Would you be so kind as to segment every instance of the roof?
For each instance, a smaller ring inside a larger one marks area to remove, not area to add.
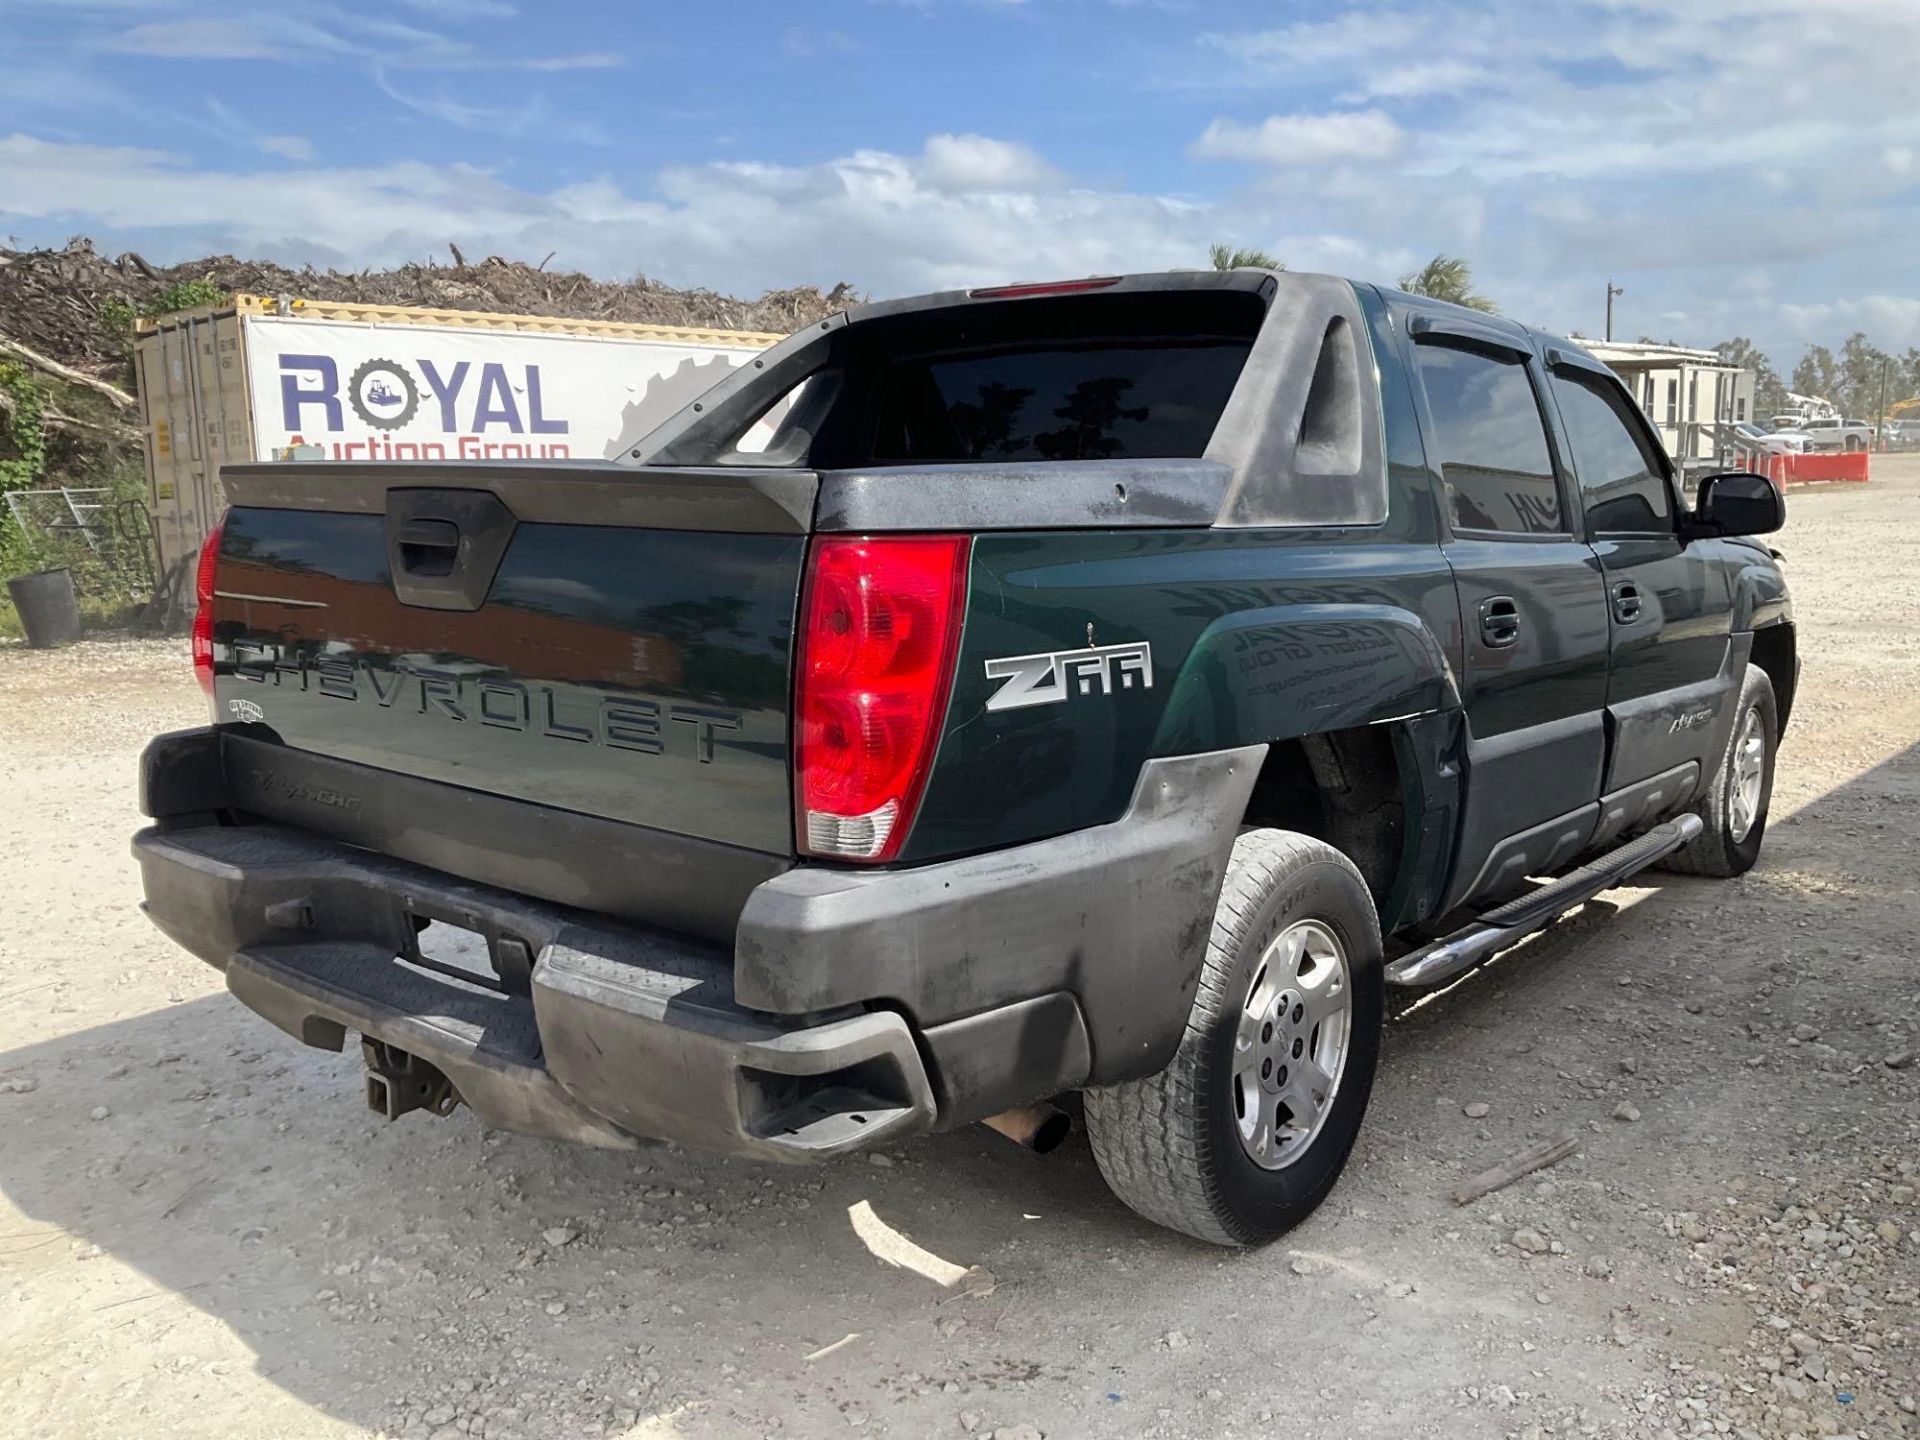
[[[1598,360],[1614,368],[1624,365],[1644,367],[1698,365],[1733,370],[1741,367],[1727,365],[1717,351],[1660,343],[1609,341],[1581,338],[1580,343]]]
[[[135,329],[142,334],[222,313],[375,324],[412,324],[451,328],[551,334],[672,343],[765,348],[786,337],[772,333],[496,313],[454,309],[366,304],[296,298],[283,300],[238,293],[230,301],[138,321]]]

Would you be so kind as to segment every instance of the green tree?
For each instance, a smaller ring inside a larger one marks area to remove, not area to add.
[[[1787,388],[1769,358],[1747,337],[1735,337],[1714,347],[1726,364],[1753,371],[1757,377],[1753,406],[1754,415],[1760,417],[1781,413],[1788,404]]]
[[[1889,403],[1903,397],[1895,388],[1899,382],[1899,366],[1892,356],[1871,343],[1863,332],[1854,332],[1845,342],[1839,355],[1840,395],[1834,398],[1847,417],[1877,420],[1883,397]]]
[[[1837,404],[1836,393],[1840,388],[1840,371],[1832,353],[1826,346],[1810,346],[1793,371],[1791,385],[1794,393],[1824,399]]]
[[[1409,293],[1461,305],[1484,312],[1494,312],[1497,307],[1491,299],[1474,291],[1470,262],[1461,257],[1437,254],[1419,272],[1400,278],[1400,288]]]
[[[1287,268],[1285,264],[1264,250],[1244,247],[1233,247],[1223,243],[1216,243],[1210,246],[1210,258],[1213,269],[1227,271],[1242,268],[1253,268],[1283,270]]]

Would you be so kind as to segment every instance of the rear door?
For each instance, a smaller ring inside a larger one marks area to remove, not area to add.
[[[214,598],[217,712],[240,740],[372,767],[352,809],[309,806],[333,833],[358,841],[383,772],[784,857],[792,851],[788,697],[793,634],[813,477],[796,473],[778,480],[803,494],[795,515],[769,502],[749,476],[641,472],[583,465],[325,465],[232,466],[224,473],[231,496]]]
[[[1701,547],[1684,545],[1679,533],[1681,507],[1670,460],[1615,376],[1581,354],[1550,350],[1550,387],[1567,454],[1577,478],[1586,527],[1606,580],[1611,662],[1606,700],[1613,740],[1604,787],[1609,799],[1604,838],[1661,814],[1710,767],[1737,677],[1730,652],[1732,601],[1727,574]]]
[[[1438,471],[1449,533],[1444,548],[1455,575],[1465,636],[1463,695],[1466,710],[1468,783],[1459,850],[1446,904],[1450,907],[1511,892],[1529,876],[1559,869],[1587,846],[1594,828],[1605,748],[1604,717],[1608,636],[1605,593],[1595,552],[1578,536],[1569,487],[1556,464],[1541,403],[1542,376],[1524,331],[1418,313],[1410,320],[1430,467]]]

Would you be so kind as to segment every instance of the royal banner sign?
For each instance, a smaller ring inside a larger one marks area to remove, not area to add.
[[[616,457],[759,350],[755,345],[731,346],[268,317],[245,317],[256,457],[355,460],[603,459]]]

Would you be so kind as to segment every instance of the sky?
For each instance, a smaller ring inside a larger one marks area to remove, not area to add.
[[[1554,329],[1600,334],[1608,278],[1620,286],[1615,333],[1708,345],[1744,333],[1789,370],[1810,341],[1836,346],[1854,328],[1895,351],[1920,342],[1920,0],[1167,0],[799,0],[693,5],[652,0],[280,0],[0,0],[0,232],[17,244],[58,244],[74,233],[166,263],[216,251],[343,268],[487,253],[735,293],[843,281],[876,298],[965,285],[1201,265],[1213,240],[1265,248],[1296,268],[1391,282],[1439,252],[1463,254],[1504,313]]]

